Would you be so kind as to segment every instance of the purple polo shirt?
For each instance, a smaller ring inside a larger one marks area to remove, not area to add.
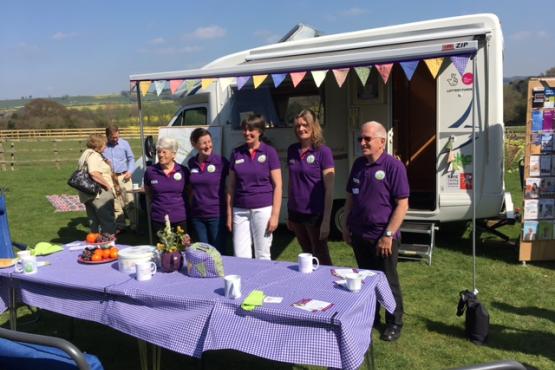
[[[273,147],[262,142],[252,159],[250,152],[245,144],[234,149],[230,158],[230,169],[234,171],[236,179],[234,199],[234,207],[250,209],[266,207],[273,205],[273,184],[271,180],[271,170],[280,169],[280,164],[277,152]]]
[[[365,156],[357,158],[353,164],[346,188],[347,192],[352,194],[353,203],[351,212],[348,219],[348,224],[352,233],[368,240],[376,240],[383,236],[396,205],[395,200],[409,197],[410,192],[406,169],[403,163],[387,153],[383,153],[376,162],[370,164]],[[398,239],[400,235],[398,231],[394,237]]]
[[[322,215],[324,210],[325,189],[324,178],[322,172],[327,169],[334,168],[334,163],[332,151],[329,147],[322,145],[318,148],[311,147],[301,155],[301,147],[300,143],[294,143],[288,149],[287,156],[287,160],[289,171],[289,180],[288,209],[298,213],[312,215]]]
[[[189,172],[187,168],[175,162],[173,171],[168,175],[165,174],[159,164],[148,167],[144,175],[144,184],[150,188],[152,196],[151,211],[151,219],[156,222],[163,223],[165,214],[169,214],[170,222],[175,223],[185,221],[187,217],[186,214],[185,191],[189,181]]]
[[[225,188],[226,180],[229,170],[229,163],[227,159],[215,154],[210,155],[204,162],[200,163],[197,156],[190,158],[188,164],[190,175],[190,183],[192,187],[191,210],[191,217],[205,219],[217,218],[225,215],[226,207]]]

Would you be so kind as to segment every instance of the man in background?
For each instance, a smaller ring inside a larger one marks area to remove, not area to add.
[[[135,167],[135,159],[129,143],[120,137],[119,129],[116,125],[111,125],[106,128],[107,145],[102,155],[111,162],[112,171],[117,178],[119,185],[120,191],[115,200],[115,213],[117,228],[120,232],[126,229],[126,224],[125,217],[129,218],[130,222],[129,229],[136,230],[135,219],[135,208],[134,199],[132,191],[132,184],[131,177]]]
[[[386,312],[385,319],[387,325],[381,336],[382,341],[395,341],[400,337],[403,320],[403,303],[397,268],[398,253],[400,244],[400,228],[407,211],[410,192],[406,169],[403,163],[385,151],[387,132],[381,123],[373,121],[362,124],[358,141],[363,155],[354,161],[348,180],[344,219],[343,238],[353,249],[359,268],[383,271],[391,288],[397,306],[393,313]],[[376,308],[375,325],[380,325],[379,303]]]

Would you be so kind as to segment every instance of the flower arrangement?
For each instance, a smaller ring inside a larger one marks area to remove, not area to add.
[[[167,253],[180,252],[182,251],[191,244],[191,238],[179,225],[174,232],[172,230],[170,221],[168,215],[165,215],[165,226],[163,230],[158,231],[157,235],[159,238],[160,242],[156,245],[159,252],[162,253]]]

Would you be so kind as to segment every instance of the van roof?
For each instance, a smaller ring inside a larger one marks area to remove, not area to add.
[[[458,55],[474,54],[479,46],[473,36],[494,33],[501,38],[501,32],[498,18],[492,14],[473,15],[439,19],[378,28],[278,43],[228,55],[212,62],[202,68],[177,71],[130,75],[130,81],[214,78],[279,73],[336,68],[343,68],[373,64]]]

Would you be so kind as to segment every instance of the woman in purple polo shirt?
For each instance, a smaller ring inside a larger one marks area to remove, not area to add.
[[[190,142],[197,151],[197,155],[189,159],[188,164],[190,175],[191,192],[190,196],[191,210],[191,223],[198,241],[207,243],[217,248],[223,255],[225,251],[226,229],[226,201],[225,192],[226,180],[229,170],[229,163],[227,159],[213,153],[213,144],[210,132],[204,128],[197,128],[190,134]]]
[[[294,232],[304,252],[313,254],[318,258],[321,264],[331,265],[332,263],[327,243],[330,229],[330,218],[333,201],[333,196],[335,169],[332,151],[329,147],[325,145],[321,127],[315,113],[311,110],[307,109],[300,112],[295,119],[295,133],[299,141],[288,148],[287,161],[289,170],[288,201],[288,228]]]
[[[154,233],[164,228],[165,224],[165,215],[168,215],[172,227],[180,226],[184,230],[186,230],[186,189],[189,183],[189,172],[187,168],[175,162],[178,145],[176,139],[160,137],[156,146],[157,151],[158,163],[147,168],[144,177],[144,184],[145,192],[151,203],[151,221]]]
[[[266,125],[266,121],[261,115],[252,114],[241,123],[245,140],[245,144],[233,149],[230,160],[230,170],[228,180],[228,204],[227,227],[233,234],[234,255],[238,257],[253,258],[252,245],[254,241],[254,257],[258,259],[271,259],[271,253],[272,233],[278,226],[282,194],[281,168],[277,151],[271,146],[261,141]]]

